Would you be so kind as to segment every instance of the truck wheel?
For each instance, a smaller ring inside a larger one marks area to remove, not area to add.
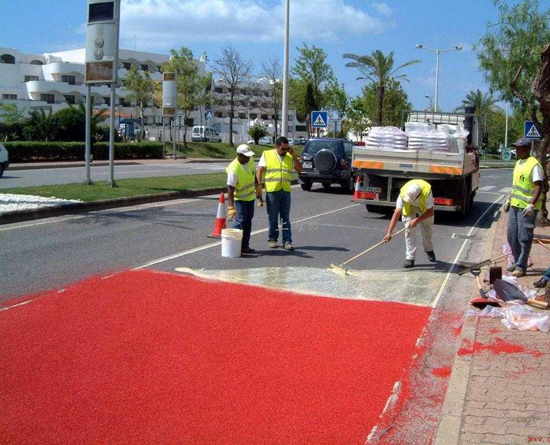
[[[383,213],[383,208],[380,206],[366,204],[366,208],[369,213]]]
[[[331,187],[331,183],[322,183],[323,188],[326,190],[327,190]]]
[[[312,182],[309,180],[304,180],[301,184],[301,186],[302,190],[306,191],[310,191],[312,187]]]
[[[2,177],[4,172],[4,166],[0,164],[0,177]]]
[[[342,181],[340,184],[346,193],[350,193],[353,191],[354,191],[355,182],[355,178],[352,176],[350,176],[349,180],[345,181],[347,180]]]

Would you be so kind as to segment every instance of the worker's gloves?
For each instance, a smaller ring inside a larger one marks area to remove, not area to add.
[[[229,206],[228,209],[228,215],[227,220],[230,221],[234,220],[237,215],[237,211],[235,210],[234,206]]]
[[[262,196],[263,188],[261,184],[257,184],[255,187],[256,196],[259,198]]]
[[[529,204],[524,210],[523,212],[523,216],[526,217],[531,217],[534,213],[534,206],[533,204]]]
[[[507,213],[509,212],[510,206],[510,198],[507,198],[509,199],[505,202],[504,207],[504,212]]]

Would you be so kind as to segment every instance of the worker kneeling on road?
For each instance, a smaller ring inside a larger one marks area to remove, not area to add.
[[[227,167],[226,171],[228,175],[227,186],[228,184],[228,221],[234,221],[233,228],[237,228],[243,230],[242,246],[241,253],[246,254],[255,253],[255,250],[249,247],[252,224],[252,220],[254,216],[255,200],[256,196],[261,196],[261,184],[256,185],[255,165],[253,158],[254,152],[250,150],[249,146],[245,144],[240,144],[237,149],[237,158]]]
[[[433,248],[433,244],[432,240],[434,219],[434,201],[431,189],[431,185],[427,182],[422,180],[411,180],[401,188],[400,195],[397,201],[395,210],[386,235],[383,240],[386,243],[390,241],[392,237],[392,233],[400,216],[402,215],[402,220],[407,228],[405,232],[406,250],[406,260],[404,264],[404,268],[414,268],[416,249],[416,235],[415,226],[420,225],[424,249],[430,261],[435,262],[436,258]]]

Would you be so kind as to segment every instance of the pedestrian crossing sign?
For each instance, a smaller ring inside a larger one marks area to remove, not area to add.
[[[541,139],[541,132],[538,128],[533,121],[525,121],[525,138],[528,139],[537,140]]]
[[[326,128],[328,125],[328,112],[324,111],[313,111],[312,114],[312,118],[311,120],[313,129],[314,128]]]

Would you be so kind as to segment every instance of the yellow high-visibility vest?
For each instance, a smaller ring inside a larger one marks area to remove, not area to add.
[[[291,192],[291,186],[293,167],[293,159],[291,155],[287,153],[284,157],[282,163],[276,149],[264,151],[264,157],[266,164],[265,177],[266,191],[269,193],[278,191],[282,189],[287,192]]]
[[[532,179],[532,172],[536,165],[540,166],[539,160],[531,156],[521,164],[518,160],[514,169],[513,178],[512,195],[511,193],[510,205],[519,208],[526,208],[529,203],[530,205],[535,193],[535,185]],[[542,207],[542,193],[535,205],[535,209],[539,211]]]
[[[238,158],[231,162],[229,166],[226,168],[226,172],[232,171],[236,173],[238,181],[235,187],[234,199],[237,201],[253,201],[255,198],[255,167],[253,158],[251,156],[248,165],[248,172],[238,160]]]
[[[404,217],[412,216],[414,212],[413,210],[413,206],[405,201],[405,197],[408,187],[413,184],[417,184],[421,190],[421,194],[419,200],[419,208],[421,213],[424,214],[427,210],[426,201],[431,192],[431,185],[427,182],[423,180],[411,180],[402,187],[400,191],[400,195],[403,202],[403,208],[402,213]]]

